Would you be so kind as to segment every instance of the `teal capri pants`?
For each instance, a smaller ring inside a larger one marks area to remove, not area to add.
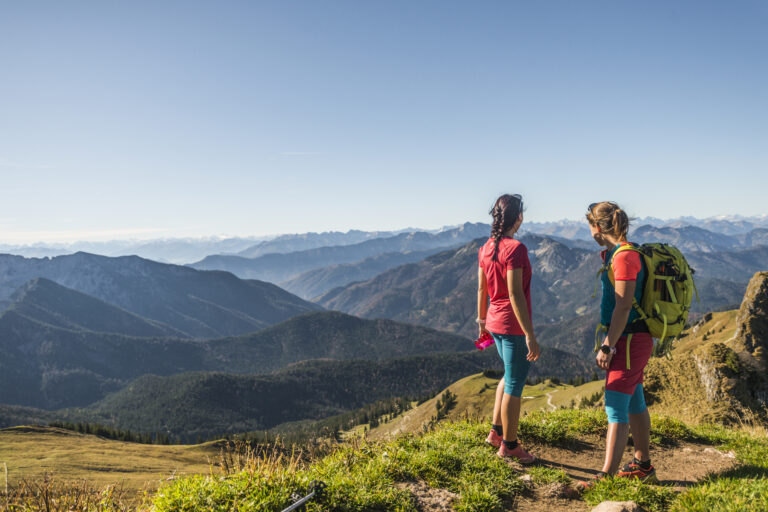
[[[505,393],[517,397],[521,396],[530,367],[531,363],[526,359],[528,352],[526,343],[526,339],[524,335],[511,335],[491,333],[494,339],[499,355],[503,362],[505,371],[504,376],[505,385],[504,389]]]

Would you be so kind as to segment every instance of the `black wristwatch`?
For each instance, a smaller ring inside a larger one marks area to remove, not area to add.
[[[606,354],[614,354],[616,351],[616,349],[605,344],[604,344],[600,346],[600,351]]]

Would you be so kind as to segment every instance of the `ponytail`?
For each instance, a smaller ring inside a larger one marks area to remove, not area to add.
[[[590,225],[599,227],[602,233],[606,233],[611,235],[620,241],[627,241],[627,236],[630,220],[625,211],[623,210],[615,203],[607,201],[597,203],[593,203],[589,208],[586,217]]]

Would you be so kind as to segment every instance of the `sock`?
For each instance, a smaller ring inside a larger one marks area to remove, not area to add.
[[[503,426],[501,425],[492,425],[493,430],[500,436],[504,435],[503,434]]]
[[[519,446],[519,444],[518,440],[510,441],[503,440],[503,443],[506,448],[510,450],[514,449]]]
[[[646,461],[641,461],[636,458],[634,458],[634,463],[638,465],[644,470],[648,470],[652,467],[650,459]]]

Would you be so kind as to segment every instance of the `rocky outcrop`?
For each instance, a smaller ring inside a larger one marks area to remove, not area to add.
[[[748,394],[764,412],[768,403],[768,272],[759,272],[754,275],[749,284],[737,317],[737,328],[733,339],[728,343],[738,356],[740,364],[744,370],[744,376],[742,380],[748,388]]]
[[[748,287],[737,318],[738,327],[735,336],[743,345],[745,350],[749,353],[755,361],[748,361],[755,364],[757,368],[765,371],[768,367],[768,272],[758,272],[751,280]]]
[[[756,421],[768,424],[768,272],[758,272],[751,280],[739,310],[730,314],[727,326],[710,314],[706,315],[683,336],[682,346],[687,348],[673,351],[672,360],[652,360],[647,367],[645,385],[649,403],[658,405],[664,412],[681,411],[691,420],[728,422]]]

